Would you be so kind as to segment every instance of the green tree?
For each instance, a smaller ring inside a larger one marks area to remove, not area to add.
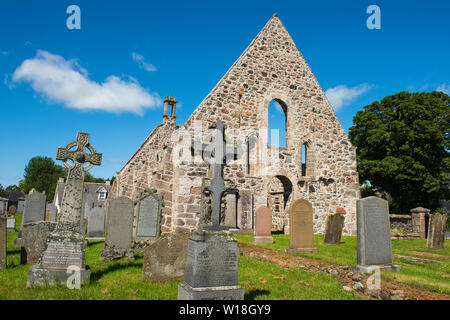
[[[6,197],[7,195],[6,191],[0,183],[0,197]]]
[[[446,175],[449,171],[450,166],[449,149],[449,133],[450,97],[443,92],[417,93],[400,92],[364,107],[364,111],[358,111],[353,120],[354,126],[349,129],[349,135],[352,142],[357,148],[358,169],[361,181],[369,181],[372,186],[387,192],[392,199],[391,209],[395,212],[408,212],[412,207],[423,206],[434,210],[438,205],[438,199],[443,196],[442,182],[446,180]]]
[[[16,185],[10,185],[8,186],[7,186],[5,190],[8,191],[21,191],[19,187]]]
[[[40,192],[46,192],[47,201],[52,201],[56,187],[57,181],[59,177],[65,177],[67,173],[67,169],[54,163],[52,159],[48,157],[37,156],[30,160],[24,170],[24,179],[19,182],[19,187],[23,192],[27,193],[33,188]]]
[[[96,178],[91,174],[89,172],[85,172],[84,178],[84,182],[99,183],[105,183],[105,179],[101,178]]]

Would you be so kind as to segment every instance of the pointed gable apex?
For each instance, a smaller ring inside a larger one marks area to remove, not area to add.
[[[268,104],[265,100],[277,97],[287,103],[291,110],[307,109],[327,115],[333,123],[333,129],[338,130],[344,139],[348,139],[332,107],[307,63],[277,14],[275,13],[211,91],[194,111],[184,125],[190,126],[193,120],[205,121],[209,123],[222,120],[231,125],[235,118],[239,118],[239,127],[256,127],[256,123],[261,124],[261,116],[266,116],[266,111],[261,104]],[[264,124],[267,125],[267,120],[263,120]]]

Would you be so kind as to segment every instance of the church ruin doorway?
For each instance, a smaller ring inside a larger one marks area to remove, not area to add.
[[[290,196],[291,196],[293,189],[292,183],[287,177],[280,175],[276,175],[269,181],[268,190],[268,206],[272,213],[272,228],[277,231],[283,231],[284,227],[288,223],[289,217],[288,213]]]

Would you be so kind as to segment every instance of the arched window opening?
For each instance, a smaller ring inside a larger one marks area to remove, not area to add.
[[[268,112],[268,134],[269,136],[268,145],[271,146],[287,147],[286,141],[287,119],[287,108],[286,104],[282,101],[278,99],[274,99],[269,103]]]

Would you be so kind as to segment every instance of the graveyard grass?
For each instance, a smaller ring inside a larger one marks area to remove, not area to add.
[[[426,239],[414,239],[404,240],[392,239],[392,248],[394,263],[401,265],[401,272],[388,271],[381,272],[382,278],[399,281],[411,284],[423,289],[436,292],[450,294],[450,240],[445,240],[445,249],[437,250],[426,249]],[[339,245],[323,245],[323,235],[315,235],[314,238],[315,247],[319,249],[317,253],[296,253],[297,255],[305,257],[341,265],[352,266],[356,265],[357,261],[356,259],[357,245],[356,237],[347,236],[343,236]],[[273,234],[274,244],[269,244],[261,245],[284,253],[284,249],[289,247],[289,235],[279,234]],[[419,258],[439,261],[441,263],[431,264],[418,263],[395,258],[395,254],[405,256],[410,256]],[[234,235],[237,240],[248,244],[252,244],[252,236],[242,235]],[[416,252],[420,252],[436,254],[446,256],[446,258],[429,257],[416,254]],[[414,251],[414,254],[409,252]]]
[[[14,248],[13,242],[17,236],[17,232],[9,232],[8,237],[8,269],[0,271],[0,299],[22,299],[53,300],[68,299],[72,300],[87,299],[105,300],[112,299],[116,300],[121,299],[150,299],[154,300],[177,299],[178,281],[172,281],[164,283],[146,283],[142,281],[142,275],[143,253],[135,253],[135,261],[100,261],[99,257],[104,245],[103,241],[91,242],[86,249],[86,264],[90,266],[91,272],[91,283],[80,290],[71,290],[63,286],[51,288],[39,288],[27,289],[26,284],[30,265],[20,265],[20,249]],[[294,270],[287,270],[274,264],[259,261],[239,255],[239,282],[245,291],[245,299],[267,299],[271,300],[286,299],[363,299],[359,296],[344,291],[338,283],[332,280],[330,276],[323,274],[312,274],[300,269]],[[16,221],[16,230],[20,227],[21,216],[18,214]]]

